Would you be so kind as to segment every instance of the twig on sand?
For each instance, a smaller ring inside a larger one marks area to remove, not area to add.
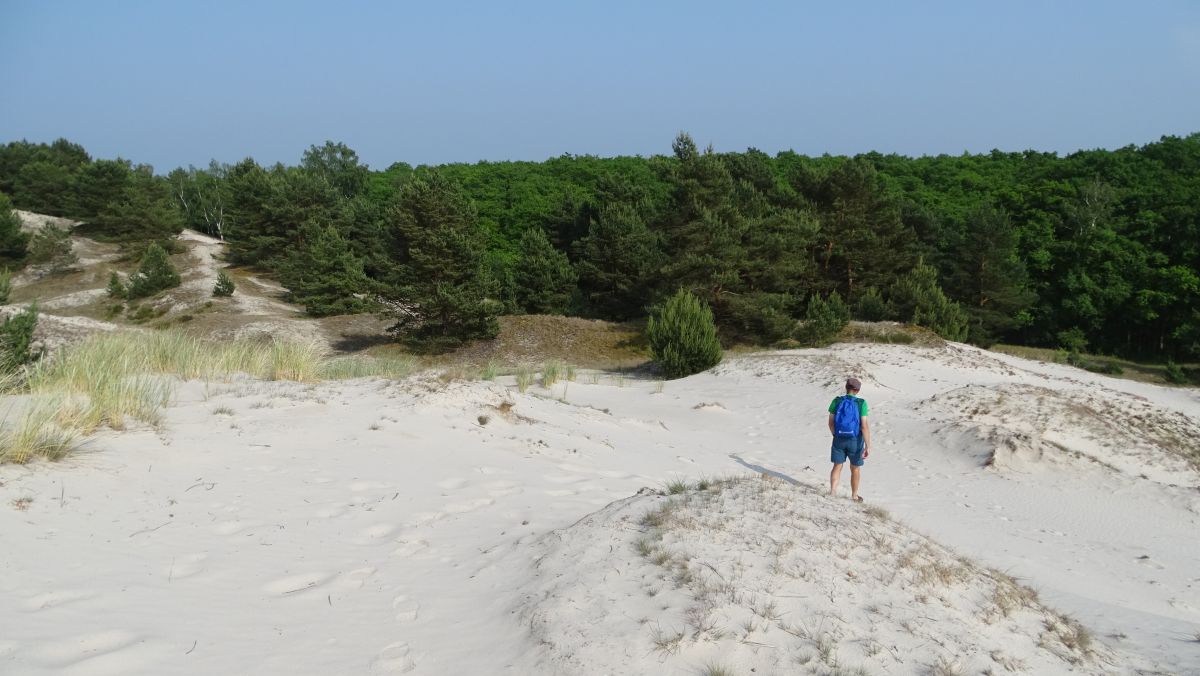
[[[189,650],[183,654],[187,655],[194,651],[195,648],[198,642],[198,640],[194,640],[193,645]]]
[[[291,594],[310,589],[316,586],[317,582],[311,582],[306,585],[299,588],[283,592],[283,595]]]
[[[723,582],[727,582],[723,575],[712,565],[706,562],[700,561],[699,563],[709,569],[720,578]]]
[[[156,531],[161,528],[173,522],[171,521],[166,521],[158,526],[151,528],[143,529],[130,534],[131,535],[127,536],[131,538],[137,535]]]
[[[206,491],[211,491],[215,486],[217,482],[208,482],[200,481],[185,489],[186,493],[194,488],[203,486]]]
[[[60,478],[60,509],[64,507],[65,501],[65,483]]]

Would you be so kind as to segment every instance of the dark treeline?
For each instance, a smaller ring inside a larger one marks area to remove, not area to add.
[[[844,304],[862,320],[895,319],[930,326],[947,337],[985,344],[1002,341],[1153,359],[1196,358],[1200,350],[1200,134],[1133,147],[1059,155],[1035,152],[909,158],[875,153],[846,157],[702,151],[686,134],[675,139],[671,155],[648,157],[563,156],[542,162],[505,162],[413,167],[400,163],[372,172],[342,143],[310,147],[298,166],[262,166],[253,161],[175,170],[164,176],[124,160],[98,160],[70,141],[0,145],[0,188],[17,208],[82,219],[96,236],[133,243],[167,239],[186,226],[227,240],[231,263],[269,269],[313,315],[374,311],[391,315],[401,335],[438,344],[494,335],[497,313],[553,313],[621,320],[646,316],[648,308],[683,287],[709,302],[724,342],[770,343],[794,336],[797,324],[814,305]],[[4,250],[10,264],[20,264],[20,252]]]

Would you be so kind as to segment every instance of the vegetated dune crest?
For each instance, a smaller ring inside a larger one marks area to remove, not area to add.
[[[904,673],[1127,673],[1150,666],[1141,658],[1105,647],[1083,625],[1040,603],[1037,593],[1007,575],[975,563],[891,520],[885,511],[840,500],[769,475],[753,478],[711,481],[672,496],[645,492],[615,503],[541,540],[534,574],[524,583],[521,616],[539,647],[524,666],[532,673],[577,674],[673,674],[718,673]]]

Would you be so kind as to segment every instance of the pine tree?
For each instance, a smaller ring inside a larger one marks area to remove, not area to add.
[[[151,243],[143,256],[137,272],[130,276],[127,292],[127,297],[131,300],[150,296],[163,290],[181,285],[181,277],[171,264],[167,254],[163,248],[156,243]]]
[[[42,265],[51,273],[60,273],[67,270],[78,261],[78,256],[74,253],[71,237],[71,231],[66,228],[51,224],[47,224],[38,229],[30,239],[28,250],[28,262],[37,265]]]
[[[587,234],[577,246],[579,260],[577,267],[581,287],[587,302],[600,316],[608,319],[621,320],[642,315],[656,283],[655,275],[664,258],[659,239],[645,224],[633,207],[621,204],[604,207],[596,219],[592,220]]]
[[[106,288],[106,292],[109,297],[115,299],[124,299],[127,295],[127,289],[116,272],[112,271]]]
[[[109,236],[128,241],[139,241],[169,238],[179,233],[183,227],[183,217],[165,179],[155,176],[149,166],[140,165],[131,172],[127,184],[121,193],[102,207],[95,221]]]
[[[11,291],[11,281],[12,273],[6,268],[0,271],[0,305],[8,304]]]
[[[0,193],[0,262],[7,264],[20,264],[26,258],[29,236],[21,230],[20,219],[13,210],[11,202],[7,195]]]
[[[24,364],[36,359],[39,355],[33,353],[31,349],[34,341],[34,333],[37,325],[38,311],[35,303],[19,313],[5,318],[0,325],[0,372],[12,372]]]
[[[936,270],[922,261],[914,269],[896,281],[889,292],[889,307],[892,315],[900,320],[929,328],[948,340],[960,341],[966,339],[971,319],[959,304],[947,298],[938,284]]]
[[[977,343],[988,343],[998,334],[1028,322],[1027,310],[1036,299],[1036,295],[1027,288],[1028,280],[1025,267],[1018,257],[1016,230],[1005,213],[990,206],[977,209],[968,217],[965,237],[951,257],[952,274],[948,276],[946,288],[954,291],[971,317],[970,338]]]
[[[383,300],[388,309],[383,313],[396,321],[389,330],[397,336],[430,349],[446,348],[474,338],[492,338],[500,331],[495,317],[501,303],[487,296],[488,277],[485,273],[484,236],[478,225],[476,211],[460,187],[439,173],[435,172],[411,181],[400,192],[394,212],[392,247],[396,268],[383,295]]]
[[[519,257],[514,271],[517,301],[527,314],[567,314],[576,285],[577,277],[566,255],[554,248],[542,228],[532,227],[522,236],[519,246]]]
[[[679,378],[709,369],[721,361],[722,351],[711,310],[699,298],[681,288],[660,310],[650,317],[646,330],[653,360],[661,368],[668,378]]]
[[[213,297],[227,297],[232,296],[236,289],[235,283],[225,270],[220,270],[212,292]]]
[[[860,287],[881,286],[892,282],[899,273],[913,264],[912,242],[916,239],[902,220],[899,205],[885,190],[877,171],[866,158],[843,160],[825,174],[815,176],[802,174],[793,179],[796,189],[814,202],[821,220],[820,238],[814,253],[826,278],[849,297],[855,297]]]
[[[310,222],[302,228],[303,243],[282,270],[281,280],[289,290],[289,300],[304,305],[307,313],[314,316],[324,316],[361,312],[365,304],[361,297],[369,290],[370,284],[363,270],[362,262],[354,256],[349,244],[333,226],[321,227]]]
[[[888,314],[887,305],[878,289],[874,287],[869,287],[861,293],[855,302],[853,314],[856,319],[869,322],[875,322],[885,320]]]
[[[836,291],[824,298],[817,294],[813,294],[810,298],[805,315],[805,321],[797,336],[801,341],[818,346],[822,346],[833,342],[839,333],[849,322],[850,310]]]

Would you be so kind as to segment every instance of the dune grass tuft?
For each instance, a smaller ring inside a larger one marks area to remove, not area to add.
[[[566,367],[564,363],[559,361],[548,361],[543,365],[542,374],[542,383],[544,387],[549,388],[555,384],[565,375]]]
[[[77,426],[68,416],[70,407],[64,407],[62,399],[54,397],[28,398],[22,412],[11,422],[7,417],[0,425],[0,463],[11,463],[22,464],[37,458],[56,460],[66,456],[77,446],[80,434]]]
[[[534,381],[534,373],[530,367],[523,365],[517,368],[515,375],[515,379],[519,392],[524,393]]]
[[[269,342],[238,340],[216,343],[178,332],[148,332],[99,334],[59,353],[0,377],[0,393],[29,396],[29,403],[19,419],[5,419],[0,427],[0,462],[26,462],[35,457],[59,458],[68,453],[78,438],[105,426],[123,430],[132,420],[156,426],[162,409],[169,404],[176,380],[226,380],[239,374],[266,380],[288,380],[304,382],[367,377],[403,378],[415,370],[415,361],[404,358],[329,357],[325,348],[314,343],[279,340]]]

